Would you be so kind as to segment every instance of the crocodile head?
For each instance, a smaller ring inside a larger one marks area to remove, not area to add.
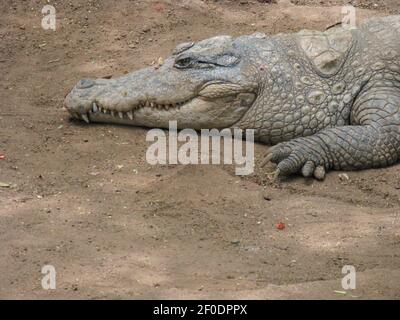
[[[65,106],[72,116],[86,121],[127,124],[138,126],[167,128],[170,120],[177,121],[179,128],[189,128],[199,129],[231,127],[240,120],[253,104],[257,96],[258,88],[257,73],[253,64],[248,57],[248,49],[239,38],[234,39],[228,36],[219,36],[196,43],[186,43],[179,45],[168,59],[154,67],[149,67],[115,79],[84,79],[79,81],[65,99]]]

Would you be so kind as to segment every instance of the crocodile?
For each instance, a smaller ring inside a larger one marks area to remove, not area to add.
[[[145,127],[167,128],[170,120],[178,121],[178,128],[206,129],[238,128],[244,130],[253,128],[256,141],[270,145],[263,163],[275,162],[277,176],[296,174],[323,180],[328,170],[355,170],[385,167],[397,163],[400,156],[400,15],[372,18],[356,28],[336,26],[323,31],[303,30],[296,33],[271,35],[257,33],[237,37],[219,36],[196,42],[182,43],[175,48],[170,57],[156,64],[117,78],[105,79],[81,79],[65,98],[65,107],[73,117],[89,122],[115,123]]]

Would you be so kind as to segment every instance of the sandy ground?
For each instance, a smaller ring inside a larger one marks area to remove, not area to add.
[[[338,172],[331,172],[323,183],[296,177],[276,184],[267,175],[272,166],[244,178],[236,177],[231,166],[151,166],[144,160],[147,146],[145,129],[108,125],[86,125],[70,119],[61,106],[64,97],[80,77],[117,76],[149,64],[169,54],[176,44],[189,40],[198,40],[218,34],[238,35],[261,31],[269,34],[315,28],[321,30],[341,20],[341,1],[286,1],[270,4],[259,1],[104,1],[49,1],[57,9],[57,31],[46,31],[41,28],[41,10],[46,1],[2,0],[0,6],[0,69],[2,76],[0,84],[0,153],[6,157],[0,160],[0,182],[11,184],[0,189],[0,298],[268,298],[310,298],[327,299],[400,298],[400,165],[384,169],[348,173],[349,180],[341,179]],[[357,1],[364,8],[357,11],[358,22],[370,16],[399,13],[397,1]],[[52,264],[57,269],[57,289],[46,291],[41,288],[41,267]],[[357,289],[340,292],[343,265],[354,265],[357,271]],[[256,145],[257,163],[268,147]],[[284,231],[276,228],[278,221],[286,224]]]

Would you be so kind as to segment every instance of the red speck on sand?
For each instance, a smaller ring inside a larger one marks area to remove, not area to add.
[[[285,224],[282,222],[278,222],[280,223],[277,223],[276,227],[278,230],[282,230],[285,229]]]

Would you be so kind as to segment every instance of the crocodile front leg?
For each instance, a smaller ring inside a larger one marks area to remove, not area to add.
[[[360,96],[354,104],[351,116],[352,126],[348,126],[325,129],[312,136],[299,138],[279,144],[271,148],[266,156],[265,162],[271,161],[277,164],[277,175],[289,175],[300,171],[304,177],[313,176],[321,181],[325,176],[325,171],[330,169],[341,170],[354,170],[383,167],[396,163],[400,157],[400,92],[393,89],[386,89],[378,88]]]

